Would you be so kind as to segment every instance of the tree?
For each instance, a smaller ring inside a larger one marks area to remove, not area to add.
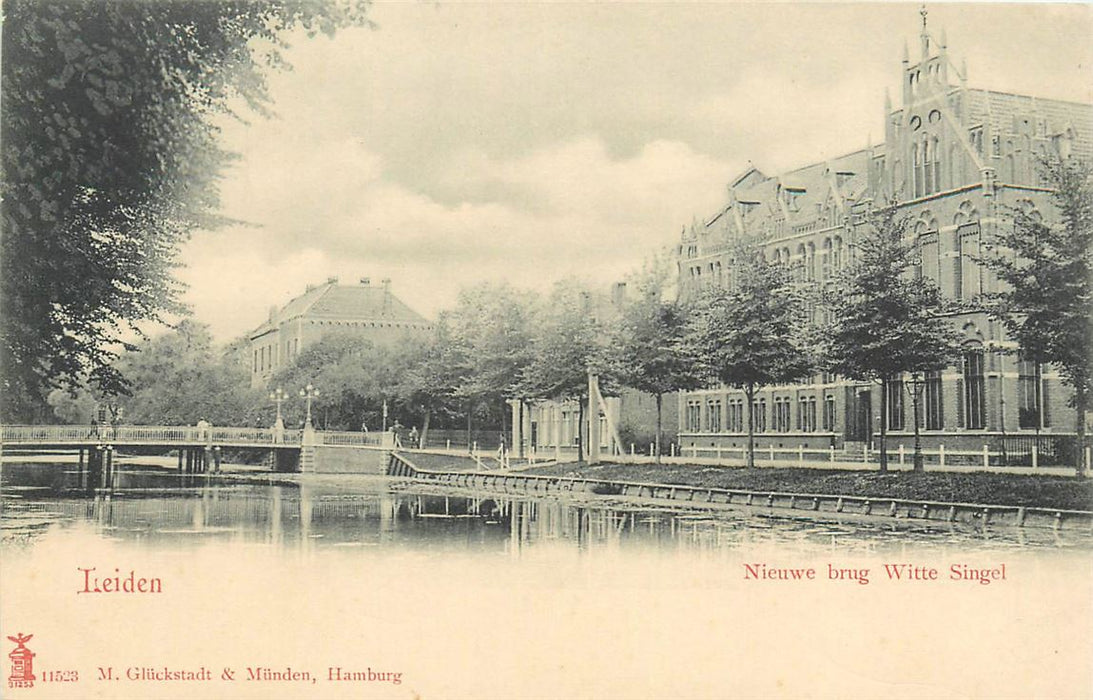
[[[588,397],[589,373],[604,375],[610,363],[604,342],[605,334],[598,321],[591,293],[574,280],[564,280],[557,283],[540,315],[531,347],[531,360],[523,371],[521,392],[525,397],[561,400],[576,400],[578,404],[577,434],[582,435]],[[578,438],[578,461],[582,461],[585,450],[584,442]]]
[[[334,332],[324,336],[317,342],[305,348],[291,365],[284,368],[275,375],[269,386],[282,386],[292,398],[285,409],[285,419],[290,425],[303,423],[306,403],[298,397],[300,390],[309,384],[320,391],[312,403],[314,422],[324,429],[358,430],[363,423],[376,427],[380,426],[384,403],[388,404],[390,423],[410,421],[410,412],[397,402],[399,394],[399,358],[408,346],[378,346],[349,332]]]
[[[687,326],[686,308],[675,299],[667,299],[664,290],[665,275],[663,269],[654,265],[636,280],[637,294],[633,300],[625,303],[615,329],[613,343],[619,379],[622,384],[654,396],[656,405],[656,428],[654,442],[655,463],[661,462],[662,428],[662,402],[664,394],[698,387],[701,383],[693,356],[686,351],[683,343]]]
[[[281,33],[293,26],[331,34],[337,27],[364,23],[365,1],[285,0],[229,3],[194,0],[143,3],[114,0],[10,0],[3,5],[2,91],[0,95],[3,239],[0,243],[0,288],[5,312],[0,320],[3,375],[3,420],[41,418],[50,388],[75,387],[86,381],[108,393],[124,392],[127,385],[113,363],[129,331],[184,311],[173,274],[178,247],[195,228],[216,226],[217,177],[231,156],[219,146],[215,118],[232,114],[230,105],[241,102],[262,114],[268,101],[264,71],[283,66]]]
[[[230,348],[225,350],[214,347],[207,325],[183,320],[175,330],[142,342],[132,351],[122,354],[114,367],[129,383],[130,395],[124,398],[110,397],[110,401],[121,404],[127,421],[138,424],[175,425],[193,424],[202,417],[218,425],[255,425],[260,423],[266,403],[263,392],[250,388],[250,375],[245,358]]]
[[[941,315],[944,310],[939,288],[933,281],[913,274],[915,249],[904,240],[909,218],[899,215],[895,204],[872,210],[866,215],[865,227],[858,239],[856,259],[840,276],[826,296],[832,319],[824,335],[828,370],[851,379],[880,382],[882,417],[880,427],[880,472],[888,469],[887,437],[890,384],[905,372],[914,377],[914,430],[915,434],[914,469],[921,472],[923,466],[919,433],[919,390],[923,373],[944,368],[959,354],[959,339],[954,329]]]
[[[496,417],[504,434],[507,410],[504,402],[519,395],[519,381],[524,368],[530,360],[532,296],[506,284],[486,283],[461,292],[456,306],[448,316],[451,332],[451,342],[455,346],[448,356],[454,373],[460,379],[454,394],[466,403],[468,448],[471,440],[471,422],[476,408],[486,406],[489,417]]]
[[[741,261],[733,288],[713,288],[697,299],[688,326],[686,346],[705,375],[728,386],[743,389],[746,396],[748,433],[747,466],[754,467],[754,404],[756,391],[763,386],[793,382],[808,375],[813,363],[807,351],[801,319],[802,299],[790,281],[787,268],[767,262],[752,246],[744,244],[737,253],[736,258]]]
[[[1093,292],[1093,172],[1089,164],[1074,159],[1062,160],[1056,158],[1043,160],[1040,166],[1058,216],[1057,223],[1045,222],[1033,210],[1011,209],[1012,227],[1000,227],[984,261],[1004,285],[1003,291],[988,295],[989,308],[993,316],[1002,322],[1010,335],[1019,345],[1024,357],[1036,362],[1056,364],[1064,381],[1074,392],[1071,402],[1077,413],[1077,471],[1080,476],[1085,472],[1086,431],[1085,420],[1093,384]]]
[[[408,348],[399,369],[397,390],[401,401],[421,414],[422,426],[420,434],[421,445],[426,446],[431,420],[438,412],[449,418],[458,414],[456,389],[465,379],[463,372],[465,362],[459,347],[453,341],[447,319],[442,315],[436,326],[435,334],[426,341]]]

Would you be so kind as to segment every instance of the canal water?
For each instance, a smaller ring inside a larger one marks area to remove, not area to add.
[[[507,499],[369,477],[303,477],[188,475],[150,466],[125,466],[111,492],[90,488],[73,464],[8,463],[0,474],[3,634],[33,633],[42,668],[79,671],[79,681],[39,683],[39,697],[670,697],[1019,697],[1021,689],[1077,697],[1093,688],[1088,658],[1093,620],[1092,536],[1051,530],[774,518],[735,511],[669,510],[609,497]],[[183,681],[101,680],[102,668],[214,668],[218,679],[195,685]],[[262,667],[289,674],[290,680],[247,679]],[[143,581],[158,592],[102,591]],[[994,671],[972,677],[966,669],[985,658]],[[219,677],[224,668],[252,669],[233,681]],[[385,679],[338,681],[349,670]]]

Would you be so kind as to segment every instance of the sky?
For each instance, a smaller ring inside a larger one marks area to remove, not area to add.
[[[715,212],[726,199],[727,183],[753,164],[769,175],[882,142],[885,89],[898,109],[903,43],[917,61],[922,18],[919,4],[429,3],[376,3],[372,29],[341,30],[333,39],[292,34],[286,56],[294,69],[269,77],[274,119],[255,115],[223,125],[225,147],[241,155],[221,184],[222,214],[246,224],[199,232],[183,247],[179,277],[189,286],[184,299],[222,342],[252,331],[276,307],[334,275],[344,284],[390,279],[394,294],[429,319],[455,304],[459,289],[497,280],[544,292],[561,278],[577,277],[604,289],[676,242],[683,227]],[[1088,5],[928,5],[928,26],[936,39],[943,28],[956,65],[967,60],[969,86],[1093,103],[1093,9]]]

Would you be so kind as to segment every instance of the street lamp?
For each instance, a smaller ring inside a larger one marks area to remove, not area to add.
[[[924,387],[925,380],[922,372],[912,372],[910,375],[910,382],[907,388],[912,397],[913,407],[914,435],[913,472],[920,472],[924,471],[924,467],[920,436],[920,401]]]
[[[271,392],[269,396],[270,400],[274,401],[276,405],[276,419],[275,424],[279,425],[283,425],[282,412],[282,404],[290,395],[279,386],[275,391]]]
[[[300,396],[306,399],[306,410],[305,427],[311,428],[311,408],[312,400],[320,395],[319,390],[314,387],[311,383],[308,383],[305,388],[300,390]]]

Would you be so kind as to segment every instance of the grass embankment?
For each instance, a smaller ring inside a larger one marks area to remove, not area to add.
[[[928,473],[827,470],[808,468],[733,468],[690,465],[608,464],[593,466],[569,463],[529,469],[524,473],[621,481],[686,485],[755,491],[832,495],[1050,508],[1073,510],[1093,510],[1093,480],[1053,476],[977,473]]]

